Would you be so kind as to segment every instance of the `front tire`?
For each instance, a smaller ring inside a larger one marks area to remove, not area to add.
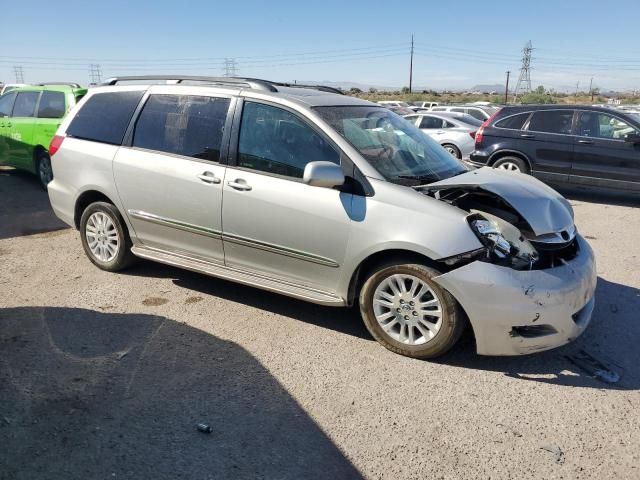
[[[53,179],[53,173],[52,169],[50,156],[47,152],[43,152],[38,155],[36,163],[36,170],[41,187],[46,191],[48,185]]]
[[[115,206],[106,202],[94,202],[85,209],[81,217],[80,226],[81,240],[85,253],[91,262],[103,270],[114,272],[125,269],[134,263],[135,257],[131,252],[132,243],[125,224],[120,214]]]
[[[460,337],[464,329],[465,321],[459,306],[451,294],[436,284],[432,279],[441,273],[430,267],[418,264],[398,264],[382,268],[372,274],[366,281],[361,290],[359,299],[361,315],[367,328],[373,337],[386,348],[396,353],[413,358],[426,359],[438,357],[450,350]]]
[[[506,156],[498,159],[493,165],[494,168],[513,172],[529,174],[530,172],[528,166],[525,161],[518,157],[512,156]]]

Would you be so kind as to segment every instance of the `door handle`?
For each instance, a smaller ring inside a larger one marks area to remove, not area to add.
[[[241,179],[237,179],[234,181],[230,181],[226,184],[232,188],[242,191],[248,191],[252,189],[252,187],[247,184],[245,180]]]
[[[445,132],[441,130],[436,131],[437,134],[444,134]]]
[[[535,135],[531,134],[521,134],[520,136],[523,138],[535,138]]]
[[[591,140],[581,139],[577,141],[579,142],[577,143],[584,144],[593,144],[593,141]]]
[[[206,171],[204,173],[197,176],[200,180],[206,183],[215,184],[219,184],[221,183],[221,179],[215,176],[212,172]]]

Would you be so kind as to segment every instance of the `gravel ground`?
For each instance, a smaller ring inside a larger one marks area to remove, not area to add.
[[[46,195],[32,177],[5,168],[0,176],[0,479],[328,478],[443,479],[476,478],[640,478],[640,317],[640,210],[629,200],[570,193],[578,227],[596,250],[599,276],[596,311],[591,327],[573,345],[529,357],[493,358],[477,356],[469,335],[447,356],[436,362],[417,361],[390,353],[371,339],[354,311],[321,307],[169,267],[145,262],[121,275],[99,271],[84,256],[77,232],[63,227],[51,214]],[[613,384],[596,379],[583,362],[586,353],[622,377]],[[196,423],[211,425],[211,434],[197,432]]]

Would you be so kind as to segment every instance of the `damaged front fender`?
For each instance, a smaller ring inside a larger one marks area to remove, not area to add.
[[[478,355],[521,355],[554,348],[570,342],[580,335],[589,323],[594,305],[594,294],[597,278],[595,261],[591,247],[578,235],[576,239],[579,249],[578,255],[563,265],[549,269],[522,271],[481,261],[475,261],[433,279],[453,295],[467,313],[475,335]]]

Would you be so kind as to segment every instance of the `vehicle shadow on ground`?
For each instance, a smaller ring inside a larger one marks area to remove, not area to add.
[[[141,262],[139,265],[122,273],[144,277],[171,278],[176,286],[189,290],[235,302],[332,330],[359,338],[373,341],[360,318],[358,308],[344,308],[328,307],[314,304],[282,295],[189,271],[152,262]]]
[[[58,219],[52,211],[47,193],[42,189],[36,176],[13,168],[0,166],[0,239],[16,237],[55,231],[69,227]]]
[[[236,344],[166,318],[151,315],[102,313],[74,308],[25,307],[0,309],[0,374],[2,388],[0,398],[1,477],[14,479],[127,478],[171,479],[276,478],[362,478],[358,471],[269,372],[249,353]],[[195,426],[200,423],[211,425],[212,433],[200,433]]]
[[[591,323],[582,336],[573,343],[555,350],[519,357],[484,357],[475,354],[472,342],[468,338],[437,362],[464,368],[501,372],[515,379],[565,386],[621,390],[640,390],[640,350],[637,345],[640,334],[640,323],[638,315],[640,308],[640,290],[624,285],[611,282],[599,277],[596,292],[596,304]],[[608,371],[621,376],[619,381],[610,383],[597,378],[610,378]],[[599,362],[594,365],[589,361],[585,361],[585,354]]]
[[[574,343],[558,349],[526,356],[512,357],[490,357],[476,355],[473,333],[469,330],[451,352],[433,362],[466,368],[501,372],[516,379],[568,386],[592,388],[633,390],[640,389],[640,351],[637,347],[637,340],[640,336],[640,323],[637,319],[637,314],[640,310],[640,290],[599,278],[596,293],[596,305],[592,322],[583,335]],[[366,340],[374,341],[366,329],[356,308],[345,308],[323,307],[254,288],[176,268],[150,262],[144,262],[126,273],[130,274],[173,279],[173,283],[179,287],[257,308]],[[616,383],[606,383],[595,378],[592,370],[584,371],[571,360],[582,352],[586,352],[623,377]],[[615,322],[615,327],[612,331],[611,322]]]

